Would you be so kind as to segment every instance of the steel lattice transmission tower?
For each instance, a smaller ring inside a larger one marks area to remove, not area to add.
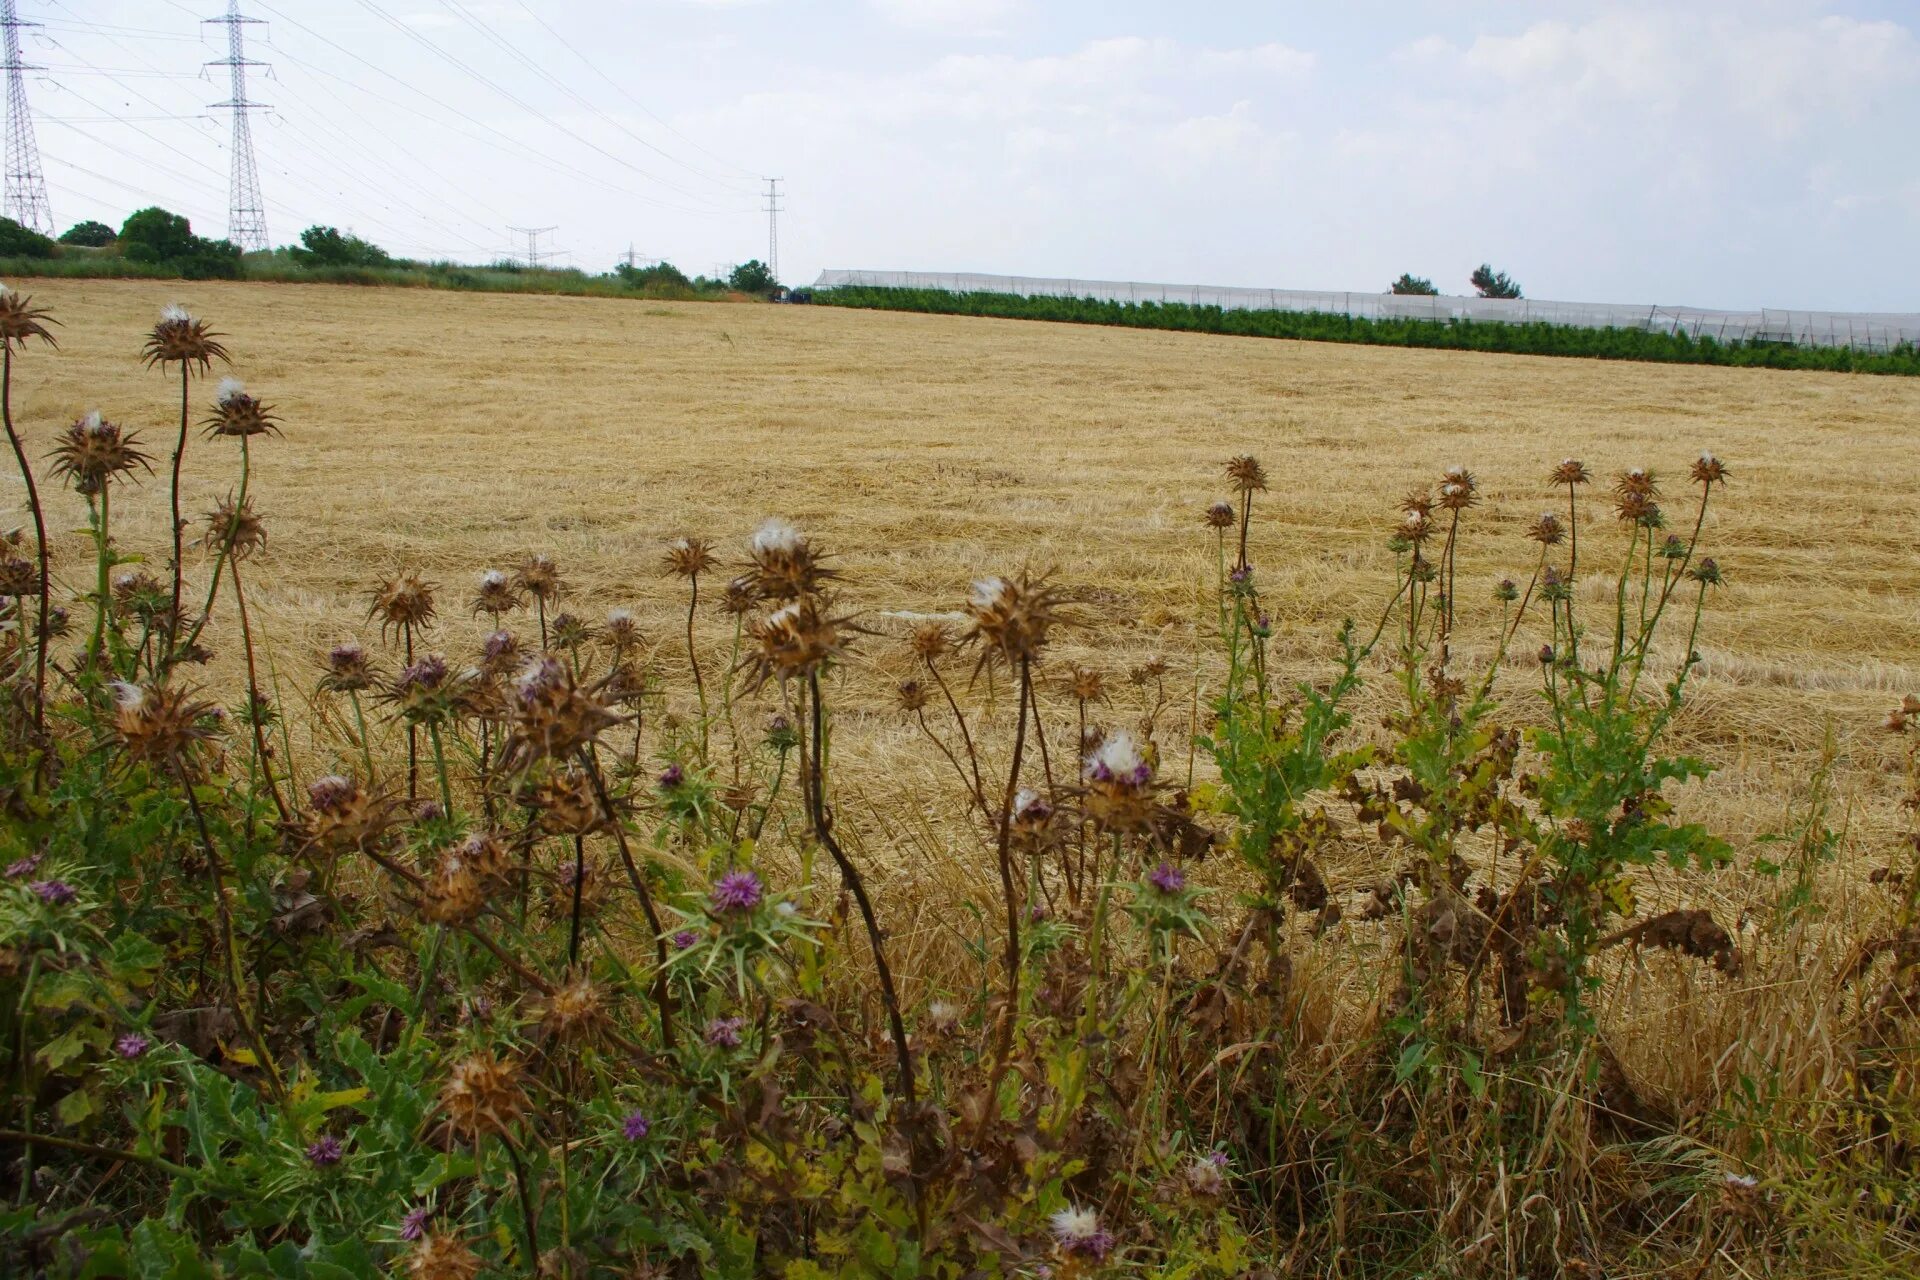
[[[4,204],[5,214],[26,227],[51,237],[55,230],[27,97],[24,72],[41,69],[23,62],[19,36],[20,28],[41,25],[18,19],[15,0],[0,0],[0,24],[5,30],[5,67],[8,78],[7,122],[8,130]]]
[[[777,283],[779,279],[777,217],[782,208],[779,202],[779,183],[784,180],[780,178],[767,178],[767,203],[765,209],[769,217],[769,247],[767,265],[769,278]]]
[[[229,239],[246,252],[270,248],[249,115],[270,105],[249,100],[247,92],[246,68],[268,65],[245,57],[244,28],[262,24],[262,20],[241,15],[238,0],[229,0],[227,14],[204,22],[226,26],[228,33],[228,57],[205,64],[228,67],[230,76],[230,100],[210,106],[232,111],[232,131]]]

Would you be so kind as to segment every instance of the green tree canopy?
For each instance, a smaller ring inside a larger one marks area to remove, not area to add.
[[[54,241],[9,218],[0,218],[0,256],[11,257],[49,258],[54,255]]]
[[[728,286],[737,291],[748,293],[770,293],[778,288],[779,284],[765,264],[755,258],[733,268],[728,277]]]
[[[1439,292],[1433,282],[1427,278],[1414,276],[1409,273],[1404,273],[1390,285],[1390,293],[1399,295],[1437,296]]]
[[[99,221],[87,220],[76,224],[58,238],[61,244],[85,247],[103,247],[112,243],[116,238],[115,233],[111,227]]]
[[[1521,286],[1504,272],[1497,272],[1488,264],[1483,263],[1470,275],[1470,282],[1482,298],[1517,299],[1522,297]]]
[[[392,258],[383,248],[350,233],[342,233],[335,227],[314,225],[301,232],[302,247],[289,247],[287,251],[296,262],[312,266],[384,266],[392,264]]]

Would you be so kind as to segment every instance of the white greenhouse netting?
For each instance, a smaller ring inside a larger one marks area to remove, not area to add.
[[[1713,337],[1721,341],[1760,341],[1877,351],[1920,342],[1920,314],[1835,312],[1795,310],[1718,311],[1684,307],[1352,292],[1307,291],[1023,277],[968,273],[938,273],[830,269],[822,271],[814,287],[866,286],[1091,299],[1129,303],[1160,302],[1235,309],[1325,313],[1371,319],[1417,319],[1544,323],[1589,328],[1615,328]]]

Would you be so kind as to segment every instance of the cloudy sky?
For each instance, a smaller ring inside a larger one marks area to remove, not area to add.
[[[1457,293],[1482,259],[1510,271],[1535,298],[1920,311],[1920,0],[1345,0],[447,0],[244,0],[252,56],[273,65],[255,76],[254,95],[274,108],[255,123],[271,233],[281,243],[315,221],[347,226],[404,254],[484,261],[509,249],[509,225],[558,227],[542,243],[597,271],[628,249],[700,272],[767,251],[761,178],[783,177],[781,275],[800,284],[827,266],[994,272],[1274,287],[1374,290],[1408,270]],[[27,58],[48,68],[28,80],[56,220],[107,220],[154,202],[188,213],[201,233],[225,233],[228,159],[224,85],[199,78],[201,62],[224,55],[223,29],[200,26],[225,0],[20,0]]]

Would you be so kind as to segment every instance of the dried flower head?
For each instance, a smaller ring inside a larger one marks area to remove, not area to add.
[[[1709,452],[1703,452],[1692,465],[1690,472],[1691,479],[1696,483],[1709,487],[1717,483],[1724,485],[1728,472],[1724,464],[1716,456]]]
[[[37,337],[48,345],[57,347],[57,343],[45,325],[53,322],[49,309],[33,307],[32,298],[0,284],[0,344],[8,350],[24,350],[28,339]]]
[[[202,547],[215,552],[224,549],[230,558],[237,561],[248,559],[266,547],[267,533],[263,520],[254,510],[250,495],[236,503],[231,493],[205,516],[205,533],[201,541]]]
[[[490,1051],[480,1051],[455,1063],[439,1093],[438,1108],[451,1136],[472,1143],[489,1134],[507,1136],[526,1109],[526,1099],[520,1085],[520,1066],[511,1060],[503,1061]]]
[[[228,353],[206,321],[194,317],[178,304],[168,304],[150,333],[141,353],[148,367],[176,363],[186,366],[198,365],[203,374],[209,370],[213,360],[230,363]]]
[[[1250,455],[1241,455],[1233,458],[1226,464],[1225,473],[1237,491],[1243,494],[1266,490],[1268,486],[1266,473],[1256,458]]]
[[[815,674],[848,648],[849,641],[843,633],[855,630],[849,616],[834,616],[831,612],[832,601],[805,594],[747,625],[753,648],[741,662],[749,690],[760,688],[771,681],[783,682]]]
[[[429,922],[441,925],[459,925],[469,923],[480,915],[487,903],[486,885],[478,869],[469,862],[461,845],[443,853],[422,897],[421,914]]]
[[[1088,817],[1103,830],[1125,833],[1147,831],[1153,815],[1153,767],[1148,752],[1143,750],[1129,731],[1122,729],[1105,734],[1098,746],[1084,759],[1082,771],[1084,806]]]
[[[517,671],[526,664],[517,639],[509,630],[501,629],[490,633],[482,643],[481,656],[481,668],[485,674],[496,677],[511,671]]]
[[[1540,543],[1543,547],[1558,545],[1565,539],[1565,528],[1560,518],[1556,513],[1544,511],[1531,523],[1527,533],[1528,538]]]
[[[1447,469],[1438,488],[1438,503],[1444,509],[1455,512],[1463,511],[1477,503],[1477,480],[1464,465],[1456,465]]]
[[[1233,506],[1223,501],[1214,503],[1204,512],[1204,521],[1207,527],[1223,532],[1234,527],[1238,521]]]
[[[453,673],[444,658],[437,654],[427,654],[405,667],[381,695],[382,700],[392,705],[403,718],[414,724],[439,724],[450,720],[460,708],[469,683],[467,676]]]
[[[528,558],[516,572],[515,585],[543,603],[549,603],[557,599],[564,588],[555,562],[547,554],[537,553]]]
[[[137,466],[151,472],[151,458],[137,448],[138,432],[126,432],[96,411],[91,411],[75,421],[64,431],[51,455],[53,474],[70,478],[76,490],[83,494],[98,494],[109,480],[131,473]]]
[[[909,638],[909,645],[915,656],[927,663],[934,663],[952,649],[954,641],[952,629],[948,623],[939,619],[927,619],[916,624]]]
[[[751,613],[759,604],[748,576],[737,576],[728,581],[721,594],[719,609],[724,616],[739,618]]]
[[[584,974],[574,981],[561,986],[537,1001],[533,1009],[539,1019],[539,1034],[544,1040],[570,1047],[579,1047],[599,1042],[612,1024],[602,991]]]
[[[552,642],[556,646],[569,651],[576,651],[586,645],[592,638],[592,630],[584,620],[569,612],[564,612],[555,616],[551,625]]]
[[[753,535],[748,543],[749,565],[745,577],[748,587],[757,598],[764,600],[791,600],[818,593],[825,584],[838,575],[823,566],[821,556],[815,552],[809,540],[792,525],[776,518],[768,518]]]
[[[519,609],[524,605],[524,600],[510,576],[498,569],[488,569],[480,577],[471,608],[473,615],[485,613],[493,616],[497,622],[500,615]]]
[[[570,667],[549,655],[541,655],[525,665],[507,702],[508,738],[500,760],[507,769],[519,769],[542,757],[568,758],[623,718],[606,703],[599,690],[580,687]]]
[[[921,712],[929,702],[929,693],[923,682],[915,678],[908,678],[898,682],[895,691],[896,706],[906,714],[915,715]]]
[[[195,774],[203,750],[217,735],[214,703],[195,699],[193,689],[162,684],[137,685],[123,682],[113,685],[116,708],[114,728],[117,739],[130,758],[168,772]]]
[[[1093,703],[1103,701],[1105,694],[1104,676],[1098,669],[1077,665],[1070,674],[1069,691],[1076,700],[1086,703]]]
[[[463,1238],[453,1233],[434,1232],[425,1235],[406,1256],[405,1263],[408,1280],[476,1280],[483,1267],[482,1259],[471,1249]]]
[[[380,619],[383,636],[391,638],[407,631],[420,630],[435,617],[434,585],[426,582],[415,571],[405,571],[388,580],[374,594],[368,617]]]
[[[602,639],[618,653],[641,644],[641,636],[637,620],[631,610],[621,607],[608,611],[601,632]]]
[[[314,780],[307,788],[311,812],[304,827],[309,838],[316,845],[335,852],[370,846],[395,822],[396,810],[392,800],[364,792],[355,780],[341,775],[326,775]]]
[[[1060,594],[1048,584],[1046,575],[1036,578],[1024,569],[1016,580],[996,576],[974,582],[967,606],[971,626],[963,639],[968,643],[979,642],[983,647],[981,665],[998,658],[1012,665],[1039,660],[1054,625],[1072,625],[1062,608]]]
[[[713,569],[718,563],[708,539],[694,537],[679,537],[668,542],[663,557],[663,569],[668,574],[692,579]]]
[[[1226,1192],[1226,1159],[1223,1153],[1214,1153],[1196,1159],[1186,1170],[1185,1179],[1189,1193],[1206,1199],[1217,1199]]]
[[[207,435],[247,439],[266,434],[280,434],[271,407],[249,394],[240,380],[229,377],[221,380],[216,397],[214,411],[202,424]]]
[[[709,1046],[720,1048],[737,1048],[741,1042],[741,1033],[745,1025],[745,1018],[737,1017],[717,1017],[707,1023],[704,1033],[704,1039]]]
[[[587,835],[598,829],[605,822],[591,780],[582,769],[571,765],[564,769],[548,772],[535,783],[527,797],[527,803],[537,811],[540,827],[548,833],[558,835]]]
[[[16,597],[37,596],[41,590],[37,567],[33,563],[9,553],[0,553],[0,597]]]
[[[1581,461],[1571,458],[1566,458],[1549,474],[1549,482],[1555,485],[1565,485],[1570,487],[1589,483],[1592,475]]]

